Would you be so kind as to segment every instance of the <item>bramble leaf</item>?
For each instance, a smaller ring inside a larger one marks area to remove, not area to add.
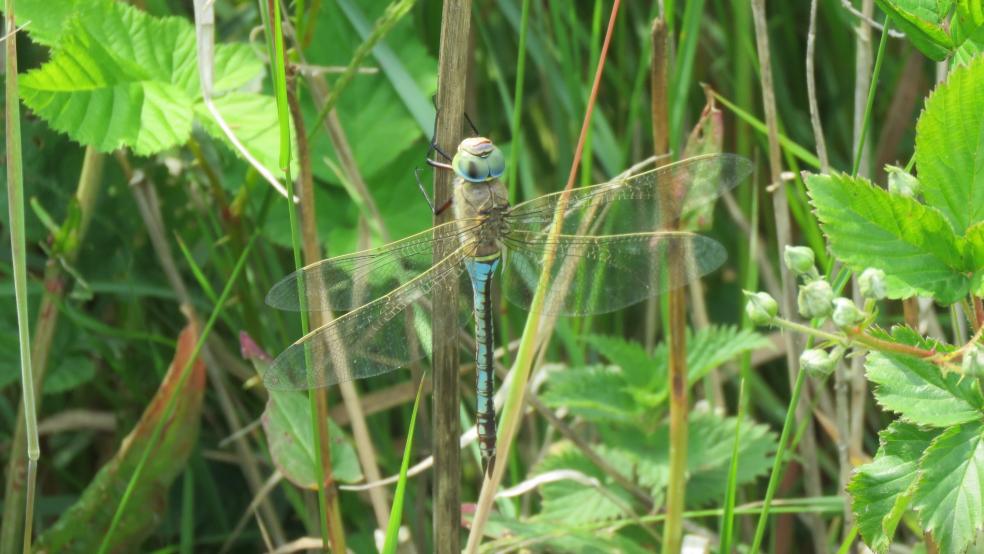
[[[918,511],[923,528],[931,534],[940,552],[967,552],[974,541],[984,529],[984,425],[979,421],[952,427],[936,438],[928,448],[920,461],[920,476],[913,499],[913,506]]]
[[[190,135],[194,114],[194,103],[200,94],[194,30],[188,21],[176,17],[156,18],[126,4],[97,2],[78,5],[79,10],[59,24],[58,43],[53,47],[51,60],[38,69],[27,72],[20,81],[24,103],[54,127],[81,143],[105,152],[128,146],[143,156],[185,143]],[[262,66],[246,45],[217,46],[215,58],[215,87],[217,91],[239,87],[260,74]],[[56,39],[52,26],[45,37]]]
[[[924,360],[905,355],[880,352],[870,352],[865,365],[868,379],[876,384],[874,394],[877,401],[885,408],[900,414],[903,418],[915,424],[940,427],[981,420],[984,401],[970,379],[963,379],[956,373],[943,374],[938,366]]]
[[[902,516],[911,502],[917,475],[919,458],[938,432],[901,421],[896,421],[879,433],[881,443],[873,461],[858,468],[847,488],[852,497],[852,509],[857,519],[857,524],[866,543],[874,552],[883,553],[887,551]]]
[[[954,69],[945,81],[932,92],[918,121],[916,132],[916,166],[927,204],[938,209],[946,216],[958,235],[964,234],[968,228],[984,220],[984,57],[980,57],[969,65]]]
[[[943,61],[950,53],[954,46],[951,38],[943,28],[941,24],[942,18],[949,11],[949,7],[941,6],[936,1],[927,2],[923,0],[876,0],[877,5],[887,14],[891,17],[893,23],[899,28],[904,31],[911,42],[915,46],[927,56],[935,61]],[[941,14],[941,8],[945,7],[945,12]]]
[[[807,189],[831,251],[854,270],[859,272],[869,267],[881,269],[887,274],[888,295],[892,298],[902,298],[920,294],[933,295],[940,303],[949,304],[966,295],[969,279],[964,273],[971,270],[964,259],[962,239],[956,236],[941,212],[921,204],[915,199],[892,194],[863,179],[840,174],[830,175],[811,175],[806,178]]]

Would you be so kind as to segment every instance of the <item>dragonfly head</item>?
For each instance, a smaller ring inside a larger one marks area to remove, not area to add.
[[[451,164],[455,172],[466,181],[476,183],[486,182],[500,177],[505,169],[505,160],[503,154],[489,139],[482,137],[468,137],[461,142]]]

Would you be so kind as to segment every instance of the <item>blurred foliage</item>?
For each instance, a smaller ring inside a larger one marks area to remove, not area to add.
[[[139,426],[163,379],[185,321],[130,188],[134,171],[147,180],[159,199],[166,239],[170,240],[183,279],[199,312],[209,313],[241,250],[253,228],[263,236],[213,335],[226,394],[210,383],[202,392],[201,431],[156,460],[170,479],[180,474],[195,486],[186,490],[141,480],[156,502],[135,507],[154,522],[132,536],[147,539],[140,548],[173,550],[181,542],[209,552],[231,538],[242,552],[258,551],[265,544],[254,522],[232,535],[254,497],[225,438],[236,432],[225,415],[231,408],[243,425],[259,420],[267,401],[249,364],[237,357],[237,334],[244,329],[269,351],[279,351],[300,335],[297,319],[263,306],[270,285],[292,269],[287,211],[282,198],[235,154],[203,105],[198,84],[192,3],[167,0],[132,2],[137,8],[103,0],[17,1],[18,22],[32,21],[16,38],[20,54],[26,195],[41,208],[27,217],[32,324],[37,321],[46,264],[63,264],[66,293],[57,308],[60,321],[51,345],[40,420],[73,410],[87,410],[69,429],[43,434],[38,529],[60,534],[59,517],[90,508],[86,540],[100,539],[117,493],[92,501],[126,449],[123,439]],[[381,217],[374,222],[339,171],[339,156],[316,116],[320,106],[307,75],[332,83],[389,3],[384,0],[309,0],[284,6],[296,28],[304,28],[300,47],[289,41],[311,146],[319,236],[326,254],[344,253],[427,229],[431,213],[415,186],[413,168],[423,166],[433,127],[441,4],[421,1],[377,46],[335,105],[338,119]],[[957,180],[933,172],[933,160],[973,141],[954,132],[980,133],[983,96],[959,95],[954,88],[980,83],[983,18],[974,0],[935,2],[879,0],[878,22],[887,17],[908,36],[888,42],[869,133],[872,169],[915,158],[930,207],[886,195],[878,182],[830,175],[823,199],[811,189],[822,223],[830,211],[857,209],[845,196],[862,190],[878,208],[853,214],[886,216],[886,205],[907,207],[914,234],[937,231],[931,254],[961,240],[972,244],[894,272],[893,292],[930,292],[946,303],[982,286],[966,264],[980,264],[981,225],[932,201],[969,177],[975,187],[958,207],[980,207],[980,165],[960,165]],[[514,202],[561,189],[568,173],[602,34],[594,14],[607,14],[608,2],[532,2],[520,148],[509,133],[521,0],[475,1],[467,111],[477,128],[519,162],[518,182],[508,183]],[[543,388],[543,396],[612,464],[659,500],[665,485],[665,347],[645,350],[647,310],[643,305],[605,316],[562,322],[545,356],[564,365]],[[897,504],[921,467],[933,470],[945,488],[967,490],[972,484],[952,477],[980,460],[979,421],[952,418],[980,405],[934,409],[928,417],[949,415],[945,431],[909,408],[925,400],[878,378],[903,362],[885,356],[868,361],[881,405],[911,417],[900,423],[871,404],[864,449],[877,452],[851,485],[877,509],[856,514],[863,537],[882,551],[908,505]],[[767,138],[751,119],[762,119],[755,41],[748,2],[674,3],[673,42],[694,60],[672,69],[670,143],[679,152],[706,103],[698,83],[707,83],[723,100],[724,148],[763,162]],[[654,540],[624,505],[642,509],[634,498],[553,433],[545,420],[530,417],[510,466],[516,481],[556,468],[574,468],[598,480],[611,496],[573,482],[550,483],[525,499],[504,499],[490,535],[544,537],[557,533],[558,522],[619,521],[602,532],[579,526],[542,544],[555,551],[652,551]],[[689,336],[691,377],[699,405],[691,417],[691,507],[721,506],[737,420],[715,411],[708,372],[742,355],[766,351],[762,336],[730,326],[741,321],[741,289],[757,271],[744,228],[721,209],[708,233],[724,244],[732,259],[703,283],[710,327]],[[649,81],[650,27],[659,3],[625,2],[616,26],[592,126],[584,180],[599,183],[652,154]],[[216,79],[218,107],[265,166],[276,167],[276,121],[256,1],[216,2]],[[808,113],[804,62],[809,2],[768,2],[772,66],[797,239],[821,241],[798,171],[815,149]],[[853,152],[856,18],[837,0],[819,1],[816,68],[820,112],[833,169],[850,170]],[[744,375],[749,382],[749,417],[741,421],[738,481],[745,498],[758,500],[789,392],[784,359],[771,357]],[[70,217],[84,151],[80,142],[109,152],[91,225],[72,262],[48,257],[53,239],[38,214],[47,213],[56,226]],[[20,392],[9,249],[0,256],[0,458],[8,463]],[[384,475],[399,471],[413,395],[399,396],[397,373],[359,384],[362,390],[397,396],[396,407],[369,415],[368,424]],[[288,538],[311,534],[306,493],[283,481],[267,500]],[[426,474],[408,482],[406,520],[420,551],[431,551],[430,482]],[[376,525],[363,496],[341,492],[342,512],[351,550],[370,552]],[[851,250],[852,229],[824,227],[832,252],[851,267],[872,265],[870,252]],[[923,489],[910,498],[930,529],[939,529],[948,505],[939,487]],[[837,445],[822,439],[818,459],[797,461],[821,467],[826,494],[837,495]],[[941,115],[915,121],[935,78],[937,58],[965,65],[924,104]],[[757,223],[768,268],[778,269],[774,216],[765,209]],[[737,204],[749,220],[753,205],[771,205],[758,177],[735,190]],[[266,477],[278,463],[256,427],[246,433]],[[461,499],[472,501],[482,481],[478,464],[465,463]],[[966,545],[978,521],[958,521],[940,546]],[[733,407],[737,389],[734,370],[723,368],[723,406]],[[415,453],[428,454],[430,418],[423,408]],[[498,315],[500,327],[516,330],[527,314],[513,308]],[[0,196],[0,243],[9,243],[7,199]],[[925,448],[895,448],[890,437],[911,436]],[[886,325],[901,320],[901,308],[893,305],[883,315]],[[795,526],[791,547],[806,543],[807,528]],[[99,414],[112,416],[115,431],[92,423]],[[798,481],[782,492],[790,497],[805,495]],[[971,385],[939,377],[958,393]],[[836,519],[842,507],[816,504]],[[928,267],[945,277],[921,282]],[[465,393],[462,409],[474,409],[473,393]],[[343,438],[343,462],[355,462]],[[955,100],[969,103],[950,113]]]

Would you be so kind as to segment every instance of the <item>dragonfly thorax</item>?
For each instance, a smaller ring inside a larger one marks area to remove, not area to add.
[[[459,222],[462,243],[474,245],[472,256],[484,257],[496,254],[501,250],[501,240],[509,231],[506,216],[509,207],[507,192],[503,184],[497,179],[480,182],[471,182],[458,175],[454,180],[454,196],[452,204],[455,217]]]

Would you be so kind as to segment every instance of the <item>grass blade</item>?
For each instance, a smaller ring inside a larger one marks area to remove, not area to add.
[[[382,551],[385,554],[394,554],[397,548],[407,481],[407,475],[412,449],[416,418],[422,394],[424,380],[421,379],[416,396],[411,415],[408,434],[405,447],[397,484],[395,491],[384,544]]]

